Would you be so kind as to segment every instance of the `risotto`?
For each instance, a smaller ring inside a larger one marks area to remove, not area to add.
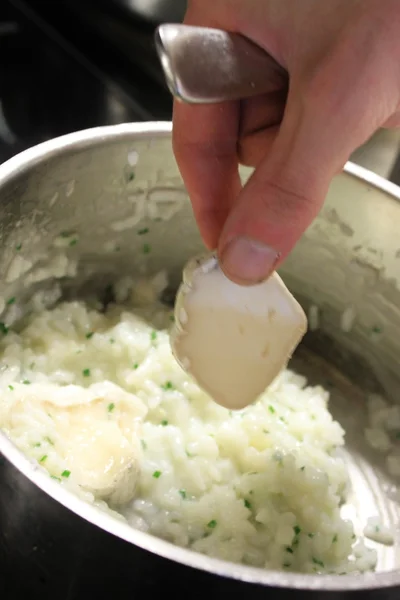
[[[128,521],[134,527],[202,553],[235,562],[290,571],[342,573],[374,569],[377,554],[357,539],[351,522],[342,518],[340,509],[348,489],[347,469],[337,449],[344,445],[344,432],[328,411],[329,393],[321,387],[308,387],[305,379],[289,370],[284,371],[256,403],[242,411],[232,412],[214,403],[180,368],[171,354],[168,331],[173,314],[158,304],[143,309],[145,302],[111,304],[104,313],[96,304],[73,301],[33,313],[16,329],[4,329],[1,341],[0,426],[19,448],[36,461],[60,485]]]

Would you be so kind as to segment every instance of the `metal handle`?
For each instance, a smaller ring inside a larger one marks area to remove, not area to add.
[[[158,27],[155,34],[156,47],[170,92],[179,100],[189,103],[206,104],[240,99],[281,90],[287,85],[288,78],[287,73],[270,55],[242,35],[216,29],[178,24],[163,24]]]

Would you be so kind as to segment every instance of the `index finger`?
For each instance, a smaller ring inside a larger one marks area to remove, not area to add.
[[[173,116],[173,148],[180,171],[189,194],[201,235],[207,247],[211,249],[216,248],[221,231],[232,206],[241,189],[241,185],[238,170],[237,146],[239,126],[239,102],[233,102],[209,105],[188,105],[175,100]]]

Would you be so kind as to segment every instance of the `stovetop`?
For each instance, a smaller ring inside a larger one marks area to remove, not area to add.
[[[87,2],[81,9],[72,1],[39,1],[2,0],[0,7],[0,163],[28,147],[51,138],[84,128],[126,122],[152,120],[167,120],[171,118],[172,102],[163,80],[154,49],[152,27],[133,18],[128,22],[116,16],[109,16],[99,10],[94,14]]]
[[[103,0],[0,0],[0,162],[33,145],[54,137],[85,128],[131,121],[171,119],[172,102],[163,80],[153,45],[153,27]],[[100,597],[115,600],[146,597],[150,600],[169,594],[185,598],[218,598],[223,594],[244,594],[251,600],[272,596],[279,600],[338,599],[339,595],[302,593],[251,587],[187,568],[152,555],[108,534],[78,517],[54,501],[32,484],[4,459],[0,457],[0,600],[80,600]],[[398,591],[356,595],[361,600],[394,600],[400,596]],[[344,594],[339,597],[344,600],[354,595]]]

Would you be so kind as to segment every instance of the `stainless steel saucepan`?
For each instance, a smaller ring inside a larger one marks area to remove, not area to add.
[[[180,283],[182,266],[202,245],[171,148],[171,125],[167,123],[143,123],[101,128],[76,133],[44,143],[17,156],[0,166],[0,297],[16,297],[19,309],[28,308],[34,289],[52,289],[54,281],[45,280],[26,287],[27,272],[15,277],[16,246],[23,240],[18,256],[30,262],[32,269],[51,260],[54,238],[63,230],[75,230],[81,242],[67,250],[79,266],[75,277],[59,281],[65,296],[84,295],[88,289],[104,290],[104,283],[120,275],[146,271],[150,274],[167,268],[173,289]],[[399,400],[400,302],[400,245],[398,235],[400,224],[400,189],[352,163],[332,184],[323,210],[282,268],[282,275],[308,312],[312,305],[319,310],[319,327],[309,332],[294,359],[293,366],[321,384],[329,380],[332,391],[331,410],[347,430],[347,454],[355,488],[353,502],[362,518],[378,513],[396,533],[400,515],[397,483],[386,472],[379,457],[369,451],[362,433],[365,422],[365,395],[368,390],[383,390],[394,403]],[[100,512],[67,492],[45,475],[10,442],[4,434],[0,434],[0,452],[31,481],[63,505],[99,527],[159,556],[219,575],[256,584],[308,590],[356,590],[400,586],[400,546],[380,547],[378,571],[374,574],[355,576],[318,576],[277,572],[231,564],[192,552],[133,529],[126,524]],[[143,255],[141,238],[134,233],[138,227],[148,227],[151,253]],[[350,311],[353,316],[351,324],[343,325],[343,316]],[[110,252],[110,237],[118,243],[119,252]],[[152,219],[155,205],[163,216],[161,221]],[[249,175],[249,169],[241,171],[244,179]],[[29,496],[18,501],[29,503]]]

